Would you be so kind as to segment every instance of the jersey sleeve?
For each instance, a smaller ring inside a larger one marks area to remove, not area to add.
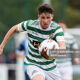
[[[64,34],[62,29],[61,26],[58,25],[55,31],[54,35],[56,39],[56,41],[64,41]]]
[[[18,24],[18,30],[19,32],[26,31],[27,31],[27,29],[29,21],[24,21]]]

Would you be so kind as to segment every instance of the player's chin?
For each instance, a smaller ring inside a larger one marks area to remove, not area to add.
[[[44,25],[43,29],[47,29],[49,25]]]

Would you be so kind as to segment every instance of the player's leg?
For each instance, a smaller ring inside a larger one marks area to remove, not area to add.
[[[45,80],[45,75],[43,71],[43,70],[36,66],[32,65],[28,65],[27,68],[27,72],[31,80]]]
[[[33,65],[29,65],[31,66],[27,66],[27,72],[30,77],[31,80],[61,80],[61,76],[57,68],[54,69],[50,71],[44,71],[38,67]]]

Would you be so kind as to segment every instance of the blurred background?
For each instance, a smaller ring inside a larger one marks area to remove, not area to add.
[[[55,15],[54,20],[57,22],[61,20],[64,20],[66,23],[68,27],[68,32],[70,32],[76,39],[79,46],[80,48],[80,0],[0,0],[0,43],[1,43],[7,31],[14,25],[26,20],[31,19],[37,19],[37,8],[40,4],[47,3],[51,5],[54,9],[55,10],[54,15]],[[15,51],[17,47],[18,47],[21,42],[21,41],[25,39],[27,35],[26,36],[26,32],[22,32],[20,33],[16,33],[8,42],[4,49],[3,53],[4,54],[0,56],[0,80],[22,80],[24,76],[23,74],[22,67],[23,62],[22,59],[16,58],[15,55]],[[76,80],[80,80],[80,64],[76,65],[73,61],[74,74],[73,76],[74,78],[72,79]]]

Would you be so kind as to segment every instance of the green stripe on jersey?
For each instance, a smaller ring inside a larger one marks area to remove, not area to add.
[[[65,34],[62,32],[60,32],[55,35],[56,36],[63,36]]]
[[[44,40],[46,40],[37,36],[33,36],[33,35],[28,33],[28,36],[34,39],[36,39],[41,42]]]
[[[34,63],[41,65],[47,65],[53,63],[54,63],[55,59],[54,59],[50,61],[44,61],[46,62],[42,61],[44,62],[39,62],[38,60],[38,62],[34,60],[33,60],[26,56],[26,58],[29,62]]]
[[[35,49],[33,49],[29,44],[29,48],[30,48],[32,52],[36,52],[38,54],[39,51]]]
[[[40,33],[46,35],[50,34],[55,32],[55,29],[52,29],[48,31],[44,31],[33,27],[28,26],[27,29],[32,30],[32,31]]]
[[[24,26],[24,21],[21,25],[23,30],[26,31],[25,27]]]
[[[43,67],[33,64],[28,64],[25,62],[24,61],[24,65],[34,65],[46,71],[48,71],[52,70],[56,68],[56,65],[53,66],[49,68],[44,69]]]
[[[57,29],[56,27],[55,31],[61,28],[61,26],[57,26]]]
[[[29,53],[30,55],[35,58],[42,58],[42,56],[33,54],[30,52]]]

